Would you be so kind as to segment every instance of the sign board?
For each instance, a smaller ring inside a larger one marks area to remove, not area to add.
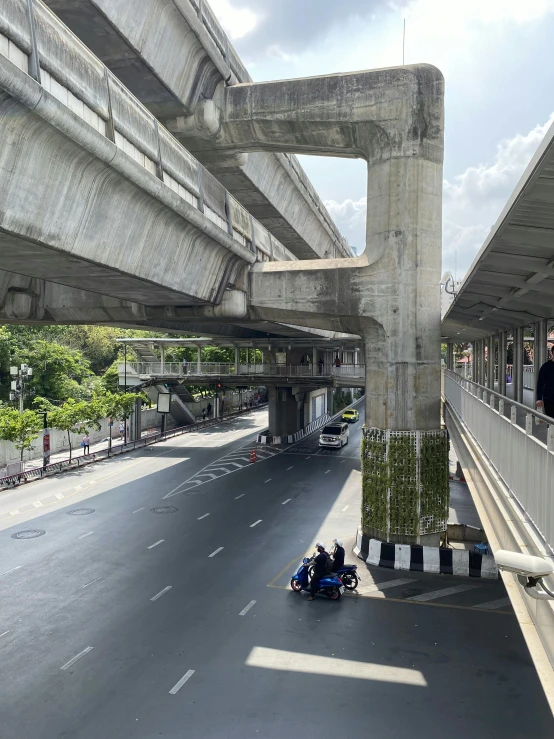
[[[43,464],[47,466],[50,462],[50,433],[46,430],[43,435]]]
[[[157,406],[157,411],[160,413],[169,413],[170,411],[171,393],[158,393]]]

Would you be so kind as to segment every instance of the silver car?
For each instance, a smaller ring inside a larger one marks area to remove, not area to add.
[[[329,447],[340,448],[348,443],[349,437],[349,431],[348,424],[343,422],[336,422],[327,425],[322,429],[319,440],[319,446],[324,447]]]

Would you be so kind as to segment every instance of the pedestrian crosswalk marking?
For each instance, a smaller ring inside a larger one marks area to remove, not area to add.
[[[212,481],[221,477],[270,458],[282,452],[282,450],[265,445],[257,445],[254,447],[251,443],[209,464],[169,493],[164,496],[164,499],[194,490],[199,486]],[[251,462],[249,454],[253,447],[256,449],[257,458],[256,462]]]

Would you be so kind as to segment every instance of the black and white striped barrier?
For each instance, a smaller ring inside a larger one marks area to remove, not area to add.
[[[358,530],[354,552],[357,556],[368,564],[400,570],[407,570],[460,576],[465,577],[479,577],[489,579],[498,579],[499,575],[493,555],[483,555],[476,552],[446,548],[415,545],[387,543],[365,536]]]

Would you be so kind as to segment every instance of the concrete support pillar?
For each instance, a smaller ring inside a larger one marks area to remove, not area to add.
[[[201,370],[200,370],[202,358],[202,351],[200,346],[198,347],[197,348],[197,364],[198,366],[197,370],[199,374]]]
[[[163,376],[165,373],[165,346],[161,344],[160,348],[161,358],[161,375]]]
[[[485,341],[482,339],[478,341],[478,380],[479,384],[484,385],[485,383]]]
[[[478,382],[478,342],[474,341],[472,344],[472,376],[471,378],[473,382]]]
[[[446,364],[447,369],[451,370],[455,370],[454,351],[454,344],[450,342],[448,344],[447,342]]]
[[[523,402],[523,351],[524,327],[517,327],[513,333],[513,382],[514,400],[521,403]]]
[[[130,423],[130,440],[135,441],[140,440],[141,436],[141,416],[142,402],[140,398],[137,398],[135,402],[135,407],[131,414]]]
[[[507,355],[507,331],[502,331],[498,336],[498,392],[506,396],[506,377]]]
[[[238,376],[239,373],[239,368],[240,360],[239,349],[236,345],[234,348],[234,355],[235,371]]]
[[[316,347],[313,347],[312,352],[312,361],[313,375],[318,374],[318,351]]]
[[[299,402],[293,393],[291,388],[278,388],[271,385],[268,389],[269,409],[269,431],[272,436],[285,436],[295,434],[299,429],[299,410],[298,406]]]
[[[494,390],[495,366],[495,337],[491,336],[486,339],[487,349],[487,361],[486,384],[488,388]]]
[[[328,389],[327,387],[326,402],[326,409],[328,414],[332,416],[333,414],[333,406],[334,388],[330,387]]]
[[[535,323],[534,342],[534,396],[533,398],[535,404],[536,402],[536,387],[539,369],[547,360],[547,346],[548,324],[547,318]]]

